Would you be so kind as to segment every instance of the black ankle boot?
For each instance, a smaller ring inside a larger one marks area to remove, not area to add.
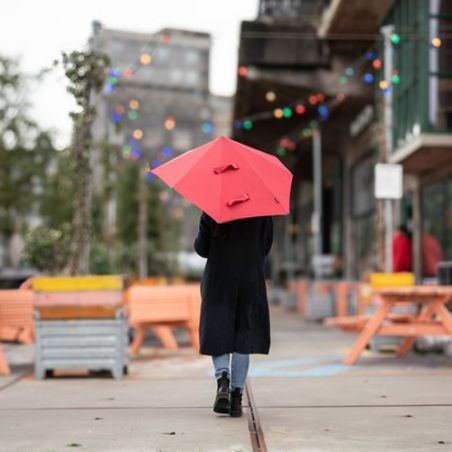
[[[229,412],[231,417],[241,417],[242,415],[242,394],[240,388],[235,388],[231,391],[230,400],[230,410]]]
[[[228,376],[227,372],[223,372],[221,377],[217,379],[217,391],[214,406],[213,408],[214,412],[219,413],[225,414],[229,413],[230,403],[230,380]]]

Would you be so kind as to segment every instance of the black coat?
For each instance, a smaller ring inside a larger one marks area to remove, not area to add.
[[[199,232],[194,244],[196,252],[207,260],[201,283],[201,294],[202,298],[199,335],[200,339],[200,353],[207,355],[219,355],[232,352],[268,354],[270,346],[270,324],[268,303],[264,275],[264,259],[271,249],[273,238],[273,222],[271,217],[259,217],[236,220],[219,225],[204,212],[200,219]]]

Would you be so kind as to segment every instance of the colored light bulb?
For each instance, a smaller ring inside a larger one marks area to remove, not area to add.
[[[267,101],[270,102],[274,102],[276,99],[276,94],[272,91],[268,91],[265,96]]]
[[[390,37],[390,39],[391,43],[395,45],[399,44],[401,39],[399,34],[397,33],[392,33]]]
[[[140,56],[139,60],[142,65],[149,65],[152,61],[152,56],[148,53],[142,53]]]
[[[441,39],[438,37],[434,37],[431,41],[432,46],[436,48],[437,48],[441,47],[442,43]]]
[[[297,106],[296,104],[295,110],[297,114],[301,115],[305,113],[306,109],[304,105],[300,104],[298,104]]]
[[[289,107],[285,107],[283,110],[283,115],[285,118],[289,118],[292,117],[292,109]]]
[[[280,108],[276,108],[278,109],[275,109],[273,113],[275,117],[279,119],[283,117],[283,110]]]
[[[248,68],[244,66],[240,66],[238,70],[238,73],[240,77],[246,77],[248,73]]]
[[[391,80],[393,85],[398,85],[400,82],[400,76],[398,74],[394,74],[393,76],[392,74]]]
[[[138,100],[134,99],[132,99],[129,103],[129,107],[133,110],[139,109],[140,104]]]
[[[375,59],[372,63],[373,68],[377,70],[381,68],[382,67],[382,63],[380,59]]]
[[[369,84],[373,83],[374,79],[374,76],[370,73],[365,73],[363,78],[365,82],[365,83]]]
[[[134,121],[135,120],[138,118],[138,113],[134,110],[129,110],[127,114],[127,115],[129,119]]]
[[[253,122],[249,120],[245,120],[243,123],[243,127],[245,130],[249,130],[252,129],[253,125]]]

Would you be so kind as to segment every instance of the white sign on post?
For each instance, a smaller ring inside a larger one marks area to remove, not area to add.
[[[401,199],[403,195],[403,170],[402,165],[396,164],[384,164],[380,163],[375,165],[375,197],[378,199]]]

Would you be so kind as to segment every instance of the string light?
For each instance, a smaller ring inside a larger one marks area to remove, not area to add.
[[[175,117],[171,115],[165,119],[164,125],[165,129],[169,130],[173,130],[175,128],[176,124]]]
[[[324,102],[325,98],[326,97],[322,94],[319,94],[315,97],[317,97],[317,102],[320,103]]]
[[[337,93],[336,96],[336,98],[339,103],[344,101],[345,99],[345,95],[342,93]]]
[[[388,88],[388,86],[389,86],[387,81],[385,80],[381,80],[379,83],[379,85],[380,89],[384,90]]]
[[[368,53],[367,51],[366,58],[368,61],[372,61],[376,59],[377,57],[377,53],[374,51],[369,51]]]
[[[133,150],[131,155],[134,160],[136,160],[140,158],[141,156],[141,151],[137,149],[136,149],[134,150]]]
[[[285,156],[286,152],[286,150],[284,148],[280,147],[278,147],[276,151],[277,155],[281,157]]]
[[[152,56],[148,53],[142,53],[140,56],[139,60],[142,65],[149,65],[152,61]]]
[[[400,76],[397,74],[393,74],[391,78],[392,84],[394,85],[398,85],[400,82]]]
[[[245,77],[247,76],[249,71],[248,72],[248,68],[244,66],[240,66],[238,70],[238,73],[240,77]]]
[[[168,159],[169,158],[172,156],[173,152],[172,148],[170,146],[166,146],[162,148],[161,152],[164,158]]]
[[[317,96],[313,95],[309,96],[309,97],[308,101],[310,105],[316,105],[317,103]]]
[[[122,105],[118,105],[115,110],[119,115],[124,115],[125,113],[125,109]]]
[[[274,92],[272,91],[268,91],[265,96],[267,101],[270,102],[274,102],[276,100],[276,96]]]
[[[138,114],[137,111],[133,110],[129,110],[127,114],[128,118],[133,121],[134,121],[138,118]]]
[[[133,72],[132,70],[128,68],[123,71],[123,75],[125,79],[129,79],[133,76]]]
[[[273,113],[274,117],[279,119],[283,117],[283,113],[284,114],[282,109],[280,108],[276,108],[278,109],[275,109]]]
[[[349,77],[352,77],[354,74],[354,69],[351,67],[347,67],[345,71],[345,75]]]
[[[116,111],[112,113],[112,119],[115,123],[119,123],[121,120],[122,116]]]
[[[391,43],[395,45],[399,44],[401,39],[399,34],[394,32],[394,33],[391,34],[390,39]]]
[[[373,68],[377,70],[381,68],[382,66],[382,64],[381,60],[377,58],[378,59],[375,59],[372,63]]]
[[[143,130],[141,129],[136,129],[135,131],[134,129],[133,135],[134,139],[139,140],[141,140],[143,137]]]
[[[369,84],[373,83],[374,79],[374,78],[373,74],[369,73],[365,73],[363,78],[365,83]]]
[[[251,130],[253,126],[253,122],[249,120],[245,120],[243,123],[243,128],[246,130]]]
[[[339,79],[340,84],[347,84],[348,82],[348,77],[345,75],[341,75]]]
[[[329,110],[327,106],[323,105],[320,105],[318,108],[318,112],[320,116],[324,119],[328,118],[329,114]]]
[[[140,104],[138,100],[134,99],[132,99],[129,103],[129,105],[130,109],[135,110],[139,109]]]
[[[289,107],[285,107],[283,110],[283,115],[285,118],[289,118],[292,117],[292,109]]]
[[[304,105],[301,104],[297,104],[295,108],[295,112],[300,115],[304,114],[306,111],[306,109]]]
[[[151,173],[147,173],[146,177],[148,181],[149,182],[153,182],[156,178],[155,174]]]
[[[434,37],[431,41],[432,46],[436,48],[437,48],[441,47],[442,43],[441,39],[438,37]]]
[[[205,122],[201,125],[201,129],[204,134],[212,134],[214,130],[214,126],[212,122]]]

